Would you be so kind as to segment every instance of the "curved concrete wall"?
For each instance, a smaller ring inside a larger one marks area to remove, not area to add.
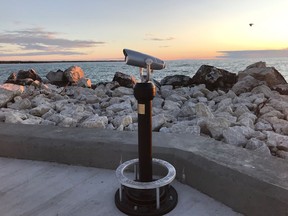
[[[235,147],[207,138],[183,134],[175,134],[153,133],[153,157],[163,159],[173,164],[176,168],[178,180],[205,193],[237,211],[246,215],[257,216],[288,215],[288,161],[271,157],[263,157],[247,150]],[[110,169],[116,169],[121,161],[125,161],[137,157],[137,132],[122,132],[107,130],[76,128],[62,128],[50,126],[8,124],[0,123],[0,156],[13,158],[46,161]]]

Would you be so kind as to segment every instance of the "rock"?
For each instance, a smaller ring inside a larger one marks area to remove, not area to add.
[[[257,62],[250,65],[246,67],[246,69],[257,68],[266,68],[266,62],[259,61],[261,62]]]
[[[22,99],[20,96],[21,99],[22,100],[20,100],[15,101],[15,98],[14,99],[15,103],[10,104],[8,107],[16,110],[30,109],[32,106],[31,101],[27,98]]]
[[[268,86],[264,85],[259,85],[261,86],[258,86],[252,89],[251,92],[252,93],[256,95],[256,94],[263,93],[266,98],[273,98],[274,96],[274,94]]]
[[[205,84],[206,88],[210,90],[211,91],[219,89],[226,92],[230,89],[231,89],[233,85],[237,82],[237,75],[234,73],[229,72],[225,70],[217,68],[212,66],[206,65],[202,65],[198,70],[196,73],[192,78],[191,83],[197,85],[201,84]]]
[[[90,79],[88,78],[82,77],[82,79],[81,77],[77,83],[77,85],[78,87],[91,88],[92,84]]]
[[[134,76],[125,74],[121,72],[116,72],[113,78],[113,81],[117,81],[119,84],[121,86],[129,88],[133,88],[134,86],[137,82],[135,77]]]
[[[278,84],[280,85],[276,85],[272,87],[271,86],[271,90],[274,90],[278,92],[283,95],[288,95],[288,84]]]
[[[272,131],[264,131],[264,134],[268,135],[267,136],[267,143],[268,147],[277,147],[278,149],[278,146],[282,146],[282,149],[286,149],[288,144],[288,136],[283,135],[276,133]]]
[[[34,69],[31,69],[27,71],[22,70],[18,71],[17,76],[17,80],[21,80],[24,79],[29,78],[35,81],[36,80],[40,81],[41,83],[42,81],[42,80],[40,76],[38,75]]]
[[[196,104],[192,102],[187,102],[189,103],[186,103],[182,106],[178,116],[181,117],[188,117],[196,115],[196,111],[195,108]]]
[[[258,86],[263,84],[263,81],[260,81],[249,75],[246,76],[238,80],[238,82],[234,84],[231,90],[237,95],[238,95],[242,94],[240,93],[251,92],[252,89]]]
[[[265,142],[262,141],[257,139],[258,138],[251,138],[247,143],[245,147],[247,149],[252,150],[261,154],[262,155],[267,156],[271,156],[271,153],[268,147],[265,143]]]
[[[0,108],[3,107],[5,107],[7,103],[11,101],[12,99],[13,101],[14,94],[13,92],[2,88],[0,88]]]
[[[0,89],[5,89],[11,91],[12,91],[14,96],[20,95],[25,91],[25,87],[20,85],[14,84],[7,83],[0,85]]]
[[[199,121],[198,125],[199,125],[201,129],[201,133],[203,133],[208,135],[217,140],[221,140],[221,139],[223,136],[223,131],[228,128],[231,124],[230,123],[226,118],[220,117],[216,117],[218,118],[205,118],[200,121]]]
[[[15,73],[11,73],[7,79],[4,83],[12,83],[12,84],[16,83],[17,77],[17,73],[13,72]]]
[[[46,77],[52,85],[53,84],[59,86],[63,86],[67,85],[69,81],[68,80],[64,75],[64,71],[60,70],[55,71],[57,72],[50,71],[46,76]]]
[[[11,113],[13,112],[10,113],[5,116],[5,123],[15,123],[13,124],[18,123],[23,123],[23,119],[20,117],[22,116],[20,116],[15,113]]]
[[[41,83],[42,83],[42,78],[38,75],[34,69],[32,69],[25,71],[26,70],[21,70],[16,73],[12,73],[5,82],[5,83],[9,83],[21,85],[29,85],[35,81],[37,80],[38,81]]]
[[[200,127],[197,125],[189,125],[189,123],[187,122],[177,122],[177,123],[172,125],[172,127],[165,131],[165,129],[161,130],[164,132],[177,133],[181,134],[185,133],[197,135],[200,135]]]
[[[162,97],[165,99],[167,97],[171,94],[173,93],[173,86],[171,85],[164,85],[166,86],[161,86],[160,92]]]
[[[108,124],[108,118],[105,116],[99,116],[96,114],[94,115],[93,115],[89,117],[83,122],[80,125],[80,127],[91,128],[105,128]]]
[[[40,104],[40,105],[30,110],[29,113],[32,115],[40,117],[46,113],[51,109],[51,106],[50,106],[46,104]]]
[[[155,97],[152,102],[152,107],[158,108],[162,109],[162,108],[164,104],[164,99],[163,99],[159,97]]]
[[[288,159],[288,152],[286,151],[282,151],[280,150],[276,152],[276,155],[281,158],[284,159]]]
[[[159,114],[157,115],[152,117],[152,131],[159,131],[159,130],[164,123],[166,122],[166,118],[164,114]]]
[[[274,131],[280,134],[286,134],[288,129],[287,130],[288,125],[288,121],[284,120],[285,119],[280,119],[276,117],[271,117],[269,118],[265,118],[265,120],[269,122],[271,124]]]
[[[287,83],[284,77],[273,67],[251,67],[239,73],[238,72],[239,80],[244,80],[242,79],[246,76],[251,76],[257,80],[260,81],[264,81],[269,88],[271,88],[277,85],[282,84],[287,84]]]
[[[56,125],[59,125],[57,126],[64,127],[76,127],[77,123],[78,122],[74,119],[70,117],[64,117],[64,119]]]
[[[201,117],[214,118],[214,114],[211,111],[209,107],[202,103],[197,103],[195,106],[195,112],[197,117]]]
[[[247,141],[248,141],[244,134],[239,129],[239,127],[235,126],[234,127],[230,127],[223,131],[224,142],[229,144],[242,147],[246,145]]]
[[[189,76],[181,75],[174,75],[172,76],[167,76],[162,79],[160,83],[162,86],[165,85],[170,85],[174,87],[179,87],[179,86],[183,87],[191,85],[191,78]]]
[[[124,101],[126,102],[123,102],[119,104],[113,104],[107,107],[106,110],[109,111],[113,111],[114,113],[124,110],[130,110],[130,111],[132,110],[131,103],[128,101]]]
[[[125,95],[133,95],[133,89],[131,88],[126,87],[122,86],[119,87],[115,89],[114,90],[112,94],[113,97],[123,97]]]
[[[169,100],[165,100],[163,108],[163,110],[171,110],[180,108],[182,106],[177,102],[176,102]]]
[[[133,121],[131,115],[127,115],[123,116],[117,116],[112,120],[111,121],[111,122],[115,128],[117,128],[121,125],[123,125],[123,127],[125,127],[133,123]]]
[[[73,83],[78,83],[81,78],[84,78],[84,73],[82,69],[78,66],[72,66],[70,67],[64,71],[64,78],[65,76],[64,80],[68,80],[68,82]]]
[[[255,125],[255,130],[260,131],[272,131],[273,129],[270,123],[264,120],[262,120],[258,121]]]

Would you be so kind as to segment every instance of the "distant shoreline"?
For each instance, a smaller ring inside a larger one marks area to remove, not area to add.
[[[124,62],[124,60],[95,60],[85,61],[81,60],[77,61],[78,60],[75,60],[71,61],[0,61],[0,64],[27,64],[44,63],[66,63],[81,62],[85,63],[86,62]]]

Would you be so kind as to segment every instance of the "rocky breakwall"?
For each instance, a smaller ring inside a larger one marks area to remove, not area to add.
[[[185,76],[179,76],[167,77],[162,80],[153,103],[153,130],[165,133],[188,133],[200,136],[207,136],[228,144],[252,150],[266,156],[271,155],[288,159],[288,85],[282,75],[274,67],[266,67],[265,62],[258,62],[235,74],[211,66],[203,65],[192,78]],[[67,86],[61,87],[50,84],[45,84],[21,86],[13,84],[5,84],[0,86],[0,121],[10,123],[55,125],[65,127],[77,127],[104,128],[114,130],[124,130],[133,131],[137,130],[137,102],[134,97],[132,86],[136,83],[135,78],[121,73],[116,73],[112,82],[98,84],[93,88],[84,88],[77,86]],[[118,79],[126,79],[124,82]]]

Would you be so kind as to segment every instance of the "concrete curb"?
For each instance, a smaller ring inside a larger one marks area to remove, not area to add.
[[[288,215],[288,162],[277,158],[261,156],[244,149],[238,148],[207,138],[197,136],[178,134],[153,133],[153,157],[163,159],[173,164],[177,171],[177,179],[181,182],[201,191],[239,212],[246,215],[260,216],[269,216],[273,215],[282,216]],[[122,132],[107,130],[76,128],[62,128],[50,126],[11,124],[0,123],[0,156],[24,159],[46,161],[110,169],[116,169],[121,161],[125,161],[137,157],[137,132]]]

